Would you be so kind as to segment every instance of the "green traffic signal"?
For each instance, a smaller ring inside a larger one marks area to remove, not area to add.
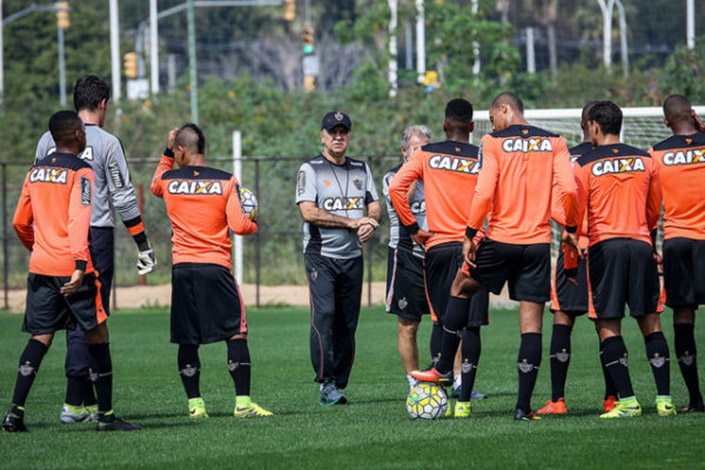
[[[306,54],[312,54],[314,49],[313,45],[309,44],[307,44],[303,46],[303,52]]]

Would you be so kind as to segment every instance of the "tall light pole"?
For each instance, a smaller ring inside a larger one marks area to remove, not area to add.
[[[695,11],[694,0],[687,0],[687,35],[686,40],[688,49],[693,49],[695,45]]]
[[[424,81],[426,69],[425,62],[425,15],[424,11],[423,0],[416,0],[416,8],[417,12],[416,21],[416,38],[417,60],[417,82],[422,84]]]
[[[110,33],[111,55],[111,75],[113,91],[113,100],[117,102],[121,99],[121,64],[120,59],[119,34],[118,0],[110,0],[109,4],[110,20]]]
[[[150,0],[150,67],[151,87],[151,91],[154,95],[159,92],[159,69],[158,46],[158,17],[157,0]]]
[[[397,93],[397,35],[396,37],[397,29],[397,12],[398,0],[388,0],[391,14],[388,30],[389,34],[389,56],[388,78],[390,87],[389,92],[389,97],[395,97]]]
[[[196,59],[195,34],[194,0],[188,0],[187,10],[188,32],[188,45],[190,80],[190,92],[191,114],[191,121],[196,124],[198,123],[197,81],[197,66]]]
[[[57,30],[58,50],[59,72],[60,104],[62,107],[66,107],[66,89],[65,66],[64,30],[68,25],[68,1],[57,2]]]

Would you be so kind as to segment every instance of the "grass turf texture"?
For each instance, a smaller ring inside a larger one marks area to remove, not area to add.
[[[597,340],[590,320],[579,318],[573,336],[573,353],[566,392],[569,415],[545,417],[542,422],[522,423],[512,421],[517,385],[516,358],[519,339],[516,311],[494,311],[490,327],[483,329],[483,351],[476,387],[491,398],[475,403],[473,419],[461,420],[412,421],[404,407],[408,387],[396,350],[396,319],[379,308],[363,309],[358,330],[356,362],[348,390],[349,406],[321,408],[308,355],[308,310],[291,308],[250,309],[248,318],[253,369],[252,399],[276,414],[272,419],[233,419],[234,388],[226,367],[226,346],[222,343],[201,347],[202,373],[201,388],[211,419],[191,423],[176,366],[176,346],[169,343],[169,316],[165,310],[117,312],[110,320],[115,383],[114,404],[118,415],[143,426],[142,432],[98,434],[90,424],[61,425],[58,418],[65,388],[63,373],[65,335],[60,332],[41,369],[27,403],[26,420],[30,433],[25,435],[0,433],[0,468],[163,468],[170,465],[176,468],[310,468],[333,467],[438,468],[442,467],[543,468],[705,468],[705,414],[659,418],[654,408],[655,388],[636,323],[630,319],[625,322],[625,339],[631,354],[630,367],[636,393],[644,408],[644,417],[624,420],[598,420],[602,404],[603,386],[597,353]],[[4,313],[0,315],[0,400],[3,412],[10,403],[19,355],[29,337],[19,331],[22,316]],[[545,315],[542,367],[532,405],[537,409],[551,395],[548,353],[552,316]],[[671,366],[674,399],[679,409],[687,403],[687,393],[674,359]],[[420,331],[421,357],[426,360],[430,322],[425,318]],[[663,315],[665,333],[673,354],[671,311]],[[698,327],[696,340],[705,348],[705,329]]]

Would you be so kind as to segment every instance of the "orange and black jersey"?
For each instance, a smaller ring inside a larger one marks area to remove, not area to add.
[[[74,155],[59,153],[53,153],[35,163],[26,175],[14,217],[13,225],[22,243],[32,252],[29,267],[31,273],[52,276],[71,276],[77,268],[89,273],[93,271],[89,251],[89,243],[88,238],[92,206],[93,186],[93,171],[89,165]]]
[[[231,243],[228,228],[238,234],[249,234],[257,231],[257,224],[251,221],[242,211],[240,203],[238,182],[235,176],[227,172],[209,167],[189,166],[174,170],[174,159],[164,154],[154,174],[151,189],[155,195],[164,199],[173,231],[172,241],[173,245],[172,254],[174,265],[187,262],[216,264],[231,269]]]
[[[558,192],[559,190],[558,186],[554,180],[552,199],[552,219],[560,225],[564,226],[566,225],[564,209]],[[593,150],[593,146],[591,142],[583,142],[569,149],[570,159],[574,172],[576,168],[575,162],[583,155]],[[581,224],[580,232],[582,235],[579,239],[579,244],[582,249],[587,248],[588,244],[587,231],[588,231],[587,218],[587,214],[583,218]]]
[[[469,214],[472,194],[475,188],[479,168],[478,161],[478,148],[471,144],[452,141],[446,141],[426,145],[417,150],[401,168],[390,184],[389,189],[390,199],[404,226],[416,230],[418,226],[407,197],[408,191],[412,183],[418,179],[423,180],[428,230],[432,235],[426,244],[426,249],[442,243],[463,240],[465,223]]]
[[[664,209],[664,239],[682,237],[699,240],[705,240],[705,133],[697,133],[690,135],[675,135],[654,146],[649,152],[656,162],[659,173]]]
[[[551,239],[550,217],[553,191],[562,205],[566,224],[574,228],[577,222],[576,197],[576,187],[567,146],[563,137],[529,125],[513,125],[503,130],[483,136],[480,154],[480,171],[465,234],[472,238],[482,225],[489,213],[487,238],[503,243],[523,245],[543,243],[549,243]]]
[[[612,144],[600,146],[576,160],[576,178],[578,183],[579,207],[581,215],[587,211],[589,245],[592,246],[601,241],[614,238],[630,238],[643,241],[651,244],[650,232],[657,227],[661,201],[659,179],[654,160],[646,152],[624,144]]]

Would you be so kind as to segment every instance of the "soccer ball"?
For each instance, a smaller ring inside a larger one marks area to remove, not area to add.
[[[447,395],[443,388],[433,383],[421,383],[409,392],[406,402],[406,408],[411,417],[415,419],[436,419],[444,416],[448,408],[448,400]]]
[[[244,187],[240,187],[239,191],[239,195],[241,207],[244,214],[252,221],[256,221],[258,216],[258,204],[257,199],[253,192],[248,189]]]

